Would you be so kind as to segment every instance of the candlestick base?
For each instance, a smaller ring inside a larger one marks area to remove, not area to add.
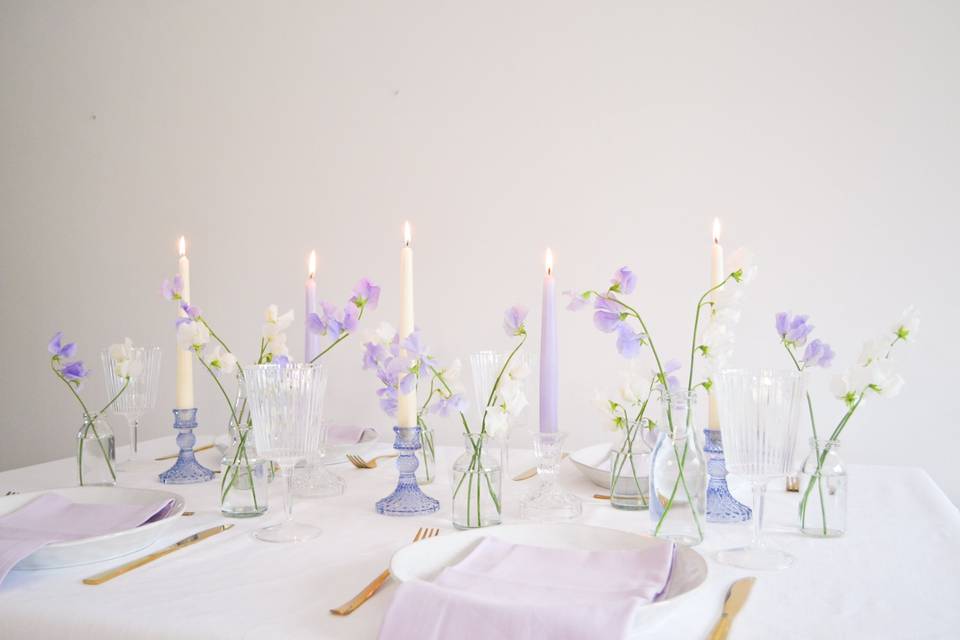
[[[309,458],[293,469],[293,491],[295,496],[299,498],[316,498],[333,497],[343,495],[345,488],[345,483],[344,479],[327,468],[324,462],[324,458],[318,454]]]
[[[582,502],[578,497],[562,488],[557,481],[562,452],[562,444],[567,434],[558,432],[550,433],[539,433],[534,433],[534,452],[537,458],[538,476],[538,484],[521,500],[520,513],[522,519],[542,521],[564,521],[578,518],[582,513]]]
[[[419,463],[414,452],[420,448],[420,427],[406,428],[395,426],[394,431],[396,435],[394,447],[400,454],[396,463],[399,473],[398,483],[392,494],[375,503],[377,513],[390,516],[412,516],[433,513],[439,510],[439,501],[424,494],[417,483],[415,473]]]
[[[213,479],[214,472],[201,465],[196,459],[193,449],[196,439],[193,430],[197,425],[196,416],[197,409],[173,409],[175,419],[174,428],[179,431],[177,438],[177,443],[180,449],[177,460],[171,468],[159,475],[159,481],[168,484],[186,484],[206,482]]]
[[[707,429],[703,430],[705,435],[704,449],[707,459],[707,469],[709,477],[707,490],[706,513],[706,521],[716,523],[723,523],[742,522],[750,520],[752,516],[752,510],[738,501],[730,492],[726,479],[727,473],[724,456],[720,429]]]

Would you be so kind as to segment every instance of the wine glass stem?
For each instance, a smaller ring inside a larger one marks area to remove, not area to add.
[[[761,538],[762,532],[764,501],[767,482],[765,480],[761,482],[753,481],[753,510],[752,514],[753,524],[753,538],[751,546],[755,548],[763,547]]]
[[[292,522],[293,518],[292,506],[293,502],[293,469],[285,466],[281,466],[280,471],[283,481],[284,490],[283,493],[284,515],[284,522],[288,523]]]
[[[132,460],[137,460],[139,457],[139,441],[138,437],[139,421],[139,417],[133,417],[129,419],[131,449],[130,458]]]

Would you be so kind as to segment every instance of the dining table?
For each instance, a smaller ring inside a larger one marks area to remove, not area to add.
[[[257,518],[226,518],[218,509],[218,480],[201,484],[161,485],[156,477],[172,463],[152,459],[177,450],[172,436],[144,442],[140,449],[150,462],[136,472],[118,472],[118,486],[165,489],[184,496],[187,511],[157,543],[129,557],[69,568],[12,571],[0,586],[0,638],[183,639],[375,639],[397,586],[393,580],[350,616],[331,615],[330,610],[351,598],[389,565],[392,555],[410,543],[420,527],[439,528],[441,536],[458,535],[451,523],[451,466],[461,449],[437,447],[437,478],[423,490],[440,501],[439,512],[411,518],[377,515],[374,502],[392,492],[398,476],[392,460],[383,460],[375,469],[359,469],[345,462],[329,466],[346,481],[342,496],[295,500],[295,519],[321,527],[321,536],[307,542],[280,544],[258,541],[251,533],[283,516],[279,483],[272,483],[269,511]],[[793,566],[779,571],[748,571],[716,562],[719,550],[747,544],[752,536],[752,523],[706,524],[704,541],[693,548],[707,560],[706,582],[678,599],[644,607],[634,625],[637,638],[706,638],[720,615],[729,586],[740,577],[756,576],[751,594],[730,628],[732,639],[960,638],[960,512],[925,471],[921,468],[850,464],[848,530],[841,538],[810,538],[798,532],[798,494],[785,491],[783,478],[769,483],[763,524],[767,540],[796,557]],[[648,511],[621,511],[593,495],[607,492],[582,477],[569,459],[562,463],[558,481],[583,500],[582,524],[650,535],[653,526]],[[0,472],[0,496],[76,485],[76,460],[69,458]],[[207,528],[230,522],[234,528],[97,586],[85,585],[83,579]],[[538,480],[515,481],[511,478],[535,463],[531,449],[514,448],[503,481],[503,524],[520,523],[520,499]],[[196,454],[207,467],[219,469],[220,453],[213,448]],[[749,486],[730,476],[731,491],[749,505]],[[387,443],[365,453],[389,453]]]

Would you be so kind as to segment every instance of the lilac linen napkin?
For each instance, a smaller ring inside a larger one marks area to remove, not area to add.
[[[57,494],[45,493],[10,514],[0,517],[0,583],[17,563],[45,545],[51,543],[93,537],[136,527],[169,513],[174,500],[165,500],[145,505],[127,504],[85,504],[75,503]]]
[[[356,444],[375,439],[377,434],[375,429],[367,427],[340,425],[332,425],[327,427],[327,445],[337,445]]]
[[[597,551],[562,550],[510,544],[488,536],[463,561],[442,571],[434,582],[410,581],[400,586],[386,614],[380,633],[382,639],[416,638],[420,640],[437,640],[456,637],[460,640],[513,640],[534,639],[569,640],[585,638],[624,638],[630,632],[636,610],[660,596],[668,584],[676,552],[675,544],[665,542],[647,550]]]

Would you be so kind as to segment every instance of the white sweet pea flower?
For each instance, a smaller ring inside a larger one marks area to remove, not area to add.
[[[488,435],[495,438],[507,433],[509,429],[509,415],[502,406],[492,406],[487,408],[485,422],[485,430]]]
[[[647,400],[650,390],[650,380],[640,373],[638,368],[634,367],[629,371],[624,373],[624,380],[620,388],[620,397],[625,404],[632,406],[637,406],[641,405]],[[609,402],[607,402],[607,411],[610,411]]]
[[[225,374],[231,374],[236,370],[237,364],[237,360],[235,356],[221,347],[219,343],[209,343],[203,352],[203,361],[207,363],[210,367],[218,370]]]
[[[191,350],[203,347],[210,339],[210,335],[208,330],[202,323],[194,321],[189,321],[180,323],[177,329],[177,337],[178,347],[182,350]]]
[[[889,351],[890,346],[890,342],[884,338],[878,338],[866,341],[863,346],[857,362],[861,367],[865,367],[876,361],[885,359]]]
[[[501,383],[498,395],[506,411],[510,416],[515,417],[519,416],[523,409],[529,404],[521,384],[514,382],[508,381]]]
[[[837,399],[845,400],[854,392],[851,384],[849,375],[845,374],[833,376],[830,385],[830,391]]]
[[[741,284],[748,284],[754,280],[757,274],[758,269],[754,262],[754,255],[748,250],[741,247],[734,251],[728,260],[727,265],[729,273],[735,274],[735,280]]]
[[[119,377],[124,378],[135,378],[142,370],[142,363],[133,359],[134,353],[133,348],[133,344],[130,338],[125,338],[123,342],[111,345],[108,349],[109,356],[112,361],[115,374]]]
[[[122,343],[114,344],[108,348],[109,356],[114,362],[119,362],[132,359],[133,345],[130,338],[125,338]]]
[[[903,312],[899,321],[893,325],[892,331],[896,337],[905,341],[910,342],[914,342],[919,332],[920,319],[918,310],[911,304]]]
[[[263,326],[262,331],[262,337],[269,339],[282,333],[288,329],[292,324],[294,320],[294,312],[291,310],[281,315],[278,314],[276,305],[271,305],[267,307],[265,314],[266,322]]]
[[[893,397],[898,394],[904,383],[903,378],[896,372],[894,364],[889,360],[874,360],[866,366],[853,368],[850,379],[852,388],[859,392],[871,390],[884,397]]]
[[[734,334],[731,328],[723,322],[710,322],[702,333],[700,343],[702,355],[709,359],[719,362],[723,362],[731,356],[733,352],[734,342]]]
[[[287,345],[287,337],[285,333],[280,333],[268,338],[265,348],[265,353],[274,356],[289,356],[289,351]]]
[[[462,374],[462,364],[460,359],[454,359],[448,367],[443,370],[444,380],[452,386],[455,383],[459,382]]]
[[[381,322],[378,326],[375,333],[377,340],[382,344],[386,345],[392,342],[397,333],[393,326],[386,322]]]
[[[511,363],[508,369],[507,374],[509,379],[517,381],[526,379],[530,374],[530,368],[525,359],[521,357],[516,357]]]

